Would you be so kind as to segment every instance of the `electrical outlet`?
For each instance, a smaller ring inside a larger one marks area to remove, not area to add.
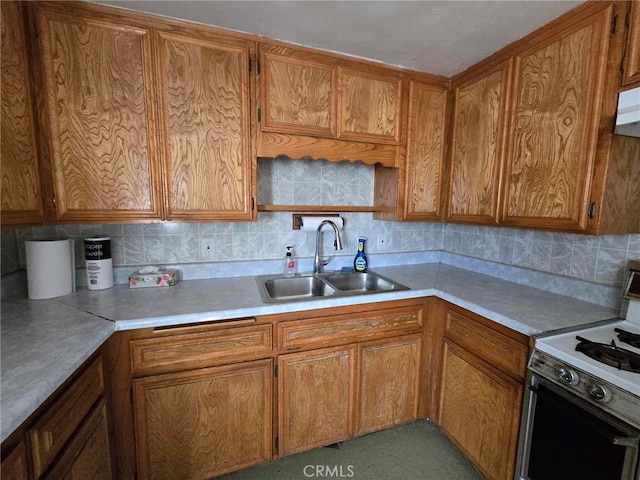
[[[209,259],[213,259],[214,253],[214,243],[213,238],[202,238],[200,244],[200,259],[203,260]]]
[[[386,236],[380,233],[377,237],[377,241],[376,246],[378,251],[386,251],[388,247],[388,241]]]

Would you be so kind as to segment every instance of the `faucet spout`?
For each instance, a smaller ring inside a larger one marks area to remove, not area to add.
[[[335,250],[343,250],[342,242],[338,228],[335,223],[330,220],[325,220],[320,223],[317,229],[316,234],[316,243],[314,261],[314,274],[321,273],[323,272],[325,266],[330,262],[333,257],[332,256],[325,260],[320,260],[320,239],[321,231],[324,225],[330,225],[333,229],[335,237],[334,242]]]

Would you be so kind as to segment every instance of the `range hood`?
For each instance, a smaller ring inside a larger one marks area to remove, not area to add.
[[[613,133],[627,136],[640,137],[640,87],[622,92],[619,95],[615,129]]]

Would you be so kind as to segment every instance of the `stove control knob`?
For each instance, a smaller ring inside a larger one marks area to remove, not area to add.
[[[590,397],[595,400],[600,401],[608,401],[611,397],[609,391],[604,387],[597,384],[591,383],[586,386],[586,390]]]
[[[577,373],[573,370],[568,368],[560,367],[557,371],[557,376],[559,380],[563,383],[567,385],[577,385],[579,382],[579,378]]]

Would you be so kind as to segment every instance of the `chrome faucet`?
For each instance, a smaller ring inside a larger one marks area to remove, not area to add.
[[[332,256],[325,260],[321,260],[319,251],[320,249],[320,236],[323,225],[329,225],[333,228],[335,236],[334,244],[335,250],[342,250],[342,243],[338,228],[335,223],[330,220],[323,220],[319,225],[316,232],[316,244],[314,260],[314,274],[322,273],[324,268],[333,258]]]

